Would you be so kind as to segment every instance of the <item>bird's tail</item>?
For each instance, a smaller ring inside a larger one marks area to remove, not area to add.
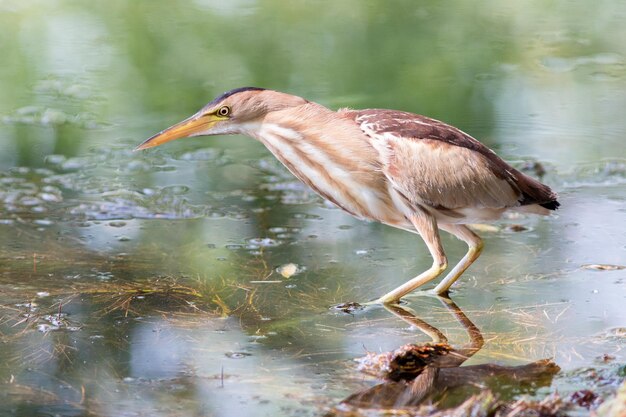
[[[520,205],[523,207],[537,206],[537,208],[542,208],[547,213],[551,210],[555,210],[561,205],[557,200],[558,196],[550,187],[531,177],[515,170],[514,174],[516,178],[516,184],[521,193]],[[535,209],[529,209],[531,213]]]

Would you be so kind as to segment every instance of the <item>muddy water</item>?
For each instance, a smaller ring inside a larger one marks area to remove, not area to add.
[[[2,262],[1,266],[4,409],[23,415],[36,412],[67,415],[141,415],[147,410],[165,415],[186,415],[193,410],[220,415],[280,413],[316,412],[331,407],[350,394],[381,382],[358,371],[353,360],[370,352],[391,351],[407,343],[428,343],[434,335],[378,306],[346,313],[328,307],[344,301],[365,301],[402,282],[429,262],[421,243],[413,235],[357,221],[324,203],[295,181],[266,155],[257,161],[235,162],[235,155],[205,149],[176,157],[134,154],[122,149],[89,155],[74,161],[55,156],[48,158],[44,169],[13,169],[3,173]],[[488,246],[483,257],[455,287],[451,296],[467,319],[476,326],[485,342],[463,365],[521,366],[546,358],[552,358],[562,371],[522,384],[505,377],[484,383],[509,399],[528,393],[540,397],[556,389],[566,394],[588,386],[607,391],[618,381],[624,346],[624,270],[602,270],[603,264],[623,265],[624,233],[617,225],[626,222],[623,165],[611,164],[612,173],[589,175],[585,170],[566,177],[550,173],[552,182],[561,190],[563,209],[553,218],[513,217],[481,230]],[[441,332],[452,346],[469,342],[467,326],[436,297],[411,296],[405,304],[417,318]],[[205,193],[194,178],[185,185],[168,184],[168,178],[201,169],[217,176],[225,170],[258,172],[259,182],[246,187]],[[468,385],[430,394],[445,406],[474,393],[478,388]],[[463,244],[446,237],[451,260],[463,255]],[[158,175],[160,186],[143,187],[141,176]]]

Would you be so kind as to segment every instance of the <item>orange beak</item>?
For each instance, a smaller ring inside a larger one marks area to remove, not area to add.
[[[220,120],[220,119],[213,114],[195,114],[189,118],[162,131],[149,138],[134,149],[136,151],[150,148],[158,146],[170,141],[177,139],[207,134],[211,127]]]

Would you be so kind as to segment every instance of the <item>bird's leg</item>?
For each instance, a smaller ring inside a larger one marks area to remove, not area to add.
[[[431,267],[416,277],[379,298],[377,301],[384,304],[393,303],[399,301],[401,297],[439,276],[447,268],[447,260],[441,243],[437,225],[435,218],[429,214],[424,212],[420,212],[409,217],[409,219],[426,244],[433,259],[433,263]]]
[[[437,294],[445,294],[453,284],[464,272],[480,255],[484,245],[482,239],[476,234],[470,230],[467,226],[455,224],[440,224],[439,227],[467,243],[469,248],[467,253],[459,262],[434,289],[433,292]]]

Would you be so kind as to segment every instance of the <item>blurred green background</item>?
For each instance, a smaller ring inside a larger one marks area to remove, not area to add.
[[[624,5],[621,1],[605,0],[590,6],[587,2],[495,1],[466,2],[358,1],[237,1],[224,2],[198,1],[121,1],[99,2],[63,1],[3,1],[0,7],[0,49],[4,63],[0,69],[0,113],[5,121],[0,135],[0,162],[2,167],[39,165],[47,154],[77,155],[91,147],[132,144],[191,113],[218,94],[235,87],[252,85],[292,92],[333,107],[381,107],[402,109],[429,115],[459,126],[509,156],[533,156],[564,165],[624,154],[624,56],[625,50]]]

